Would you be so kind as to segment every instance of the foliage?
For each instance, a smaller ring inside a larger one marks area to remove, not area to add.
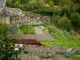
[[[21,8],[21,5],[17,0],[14,5],[14,9],[16,7],[17,8]]]
[[[78,13],[72,13],[71,16],[71,20],[72,24],[76,27],[80,27],[80,14]]]
[[[39,40],[40,43],[45,45],[46,46],[63,46],[69,48],[80,48],[80,43],[79,39],[73,40],[66,40],[59,39],[55,40]]]
[[[80,57],[78,56],[74,53],[72,54],[71,55],[71,60],[80,60]]]
[[[15,53],[17,53],[14,49],[14,41],[12,39],[4,37],[0,35],[0,60],[18,60],[17,54]],[[2,38],[2,39],[1,40],[1,38]]]
[[[7,0],[6,4],[8,4],[6,5],[10,7],[11,5],[11,0]]]
[[[66,6],[71,7],[72,3],[72,2],[73,1],[69,0],[64,1],[66,0],[60,0],[59,5],[62,6]]]
[[[76,32],[77,31],[79,34],[80,32],[80,14],[78,13],[72,13],[71,16],[71,22]]]
[[[30,26],[22,25],[20,28],[24,34],[34,34],[35,32],[32,26]]]
[[[63,6],[61,12],[61,16],[62,16],[66,15],[69,19],[70,18],[71,12],[68,6]]]
[[[1,22],[0,23],[0,35],[5,36],[6,36],[7,32],[8,32],[8,28],[6,24]]]
[[[49,7],[54,7],[54,2],[53,1],[49,1]]]
[[[64,31],[64,35],[66,36],[68,40],[73,40],[73,37],[68,33],[70,32]]]
[[[57,26],[57,27],[63,29],[61,30],[65,30],[69,31],[71,27],[71,20],[64,16],[61,18],[61,17],[57,15],[58,16],[55,15],[52,17],[54,25]]]
[[[76,10],[80,15],[80,4],[77,4],[76,6]]]
[[[72,0],[76,5],[78,3],[79,5],[80,1],[80,0]]]

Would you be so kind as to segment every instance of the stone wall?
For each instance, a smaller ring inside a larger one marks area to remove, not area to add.
[[[9,23],[9,24],[17,24],[17,23],[21,23],[21,22],[28,22],[28,23],[31,23],[31,22],[33,23],[33,22],[38,23],[38,22],[44,22],[44,21],[49,23],[50,22],[50,17],[47,16],[42,16],[38,14],[35,14],[28,11],[26,12],[19,9],[16,9],[16,8],[9,8],[9,7],[6,7],[4,8],[4,14],[5,14],[5,16],[7,17],[5,20],[9,22],[7,24]],[[10,23],[9,23],[10,20]],[[4,18],[5,18],[5,17]],[[9,19],[9,20],[8,20]]]
[[[52,53],[53,54],[57,52],[62,52],[66,51],[67,48],[63,47],[58,47],[52,46],[54,47],[46,46],[42,46],[30,45],[26,45],[26,49],[25,50],[30,53]]]

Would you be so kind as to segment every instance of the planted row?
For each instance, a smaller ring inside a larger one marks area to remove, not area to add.
[[[41,46],[42,44],[38,41],[35,39],[22,39],[20,40],[16,40],[15,43],[17,44],[21,44],[32,45],[37,45]]]

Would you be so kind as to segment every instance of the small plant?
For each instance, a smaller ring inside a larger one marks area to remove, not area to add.
[[[63,54],[66,58],[70,58],[71,57],[69,53],[67,52],[63,52]]]
[[[24,52],[25,54],[29,54],[29,52],[25,51]]]

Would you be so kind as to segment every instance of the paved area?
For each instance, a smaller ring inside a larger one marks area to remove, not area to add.
[[[36,34],[36,38],[39,40],[55,40],[55,38],[49,34]]]
[[[44,33],[41,29],[40,27],[34,27],[35,33],[38,34],[44,34]]]

